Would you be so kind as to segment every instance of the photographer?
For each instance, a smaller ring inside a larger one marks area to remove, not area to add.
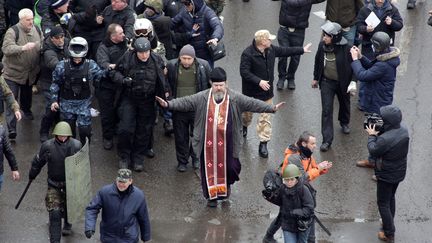
[[[404,180],[407,167],[407,157],[409,145],[409,136],[407,128],[401,125],[402,114],[399,108],[391,105],[380,108],[383,122],[383,129],[379,132],[375,130],[376,125],[371,123],[365,128],[369,135],[368,142],[368,148],[370,155],[376,158],[375,174],[377,179],[377,202],[380,215],[382,219],[382,228],[378,234],[378,239],[388,242],[394,242],[395,226],[394,227],[395,205],[395,193],[400,182]]]
[[[387,105],[391,105],[393,100],[393,96],[396,77],[396,70],[400,63],[400,51],[398,48],[390,46],[390,36],[384,32],[377,32],[372,36],[371,40],[376,60],[372,61],[365,56],[361,54],[359,49],[355,45],[350,49],[353,61],[351,65],[353,72],[359,81],[361,79],[364,84],[364,94],[360,98],[361,106],[366,113],[380,113],[380,108]],[[362,167],[375,168],[375,161],[371,155],[367,160],[361,160],[357,162],[357,166]]]

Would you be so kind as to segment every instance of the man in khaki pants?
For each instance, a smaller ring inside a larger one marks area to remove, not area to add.
[[[304,47],[280,47],[272,45],[272,41],[277,37],[271,34],[268,30],[258,30],[255,34],[252,44],[243,51],[240,64],[240,72],[242,79],[242,91],[245,95],[264,101],[269,104],[272,104],[272,99],[274,95],[273,90],[274,71],[275,57],[285,57],[295,55],[301,55],[306,52],[311,52],[310,48],[311,42]],[[259,154],[263,159],[268,157],[267,143],[271,137],[271,118],[270,114],[261,113],[258,119],[257,131],[260,141],[259,150]],[[247,128],[250,124],[252,119],[252,113],[246,112],[243,115],[243,136],[246,137],[247,133]]]

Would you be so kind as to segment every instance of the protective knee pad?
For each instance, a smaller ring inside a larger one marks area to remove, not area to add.
[[[50,242],[52,243],[56,242],[60,242],[61,236],[61,222],[62,214],[60,210],[61,209],[56,209],[49,211],[49,226]]]

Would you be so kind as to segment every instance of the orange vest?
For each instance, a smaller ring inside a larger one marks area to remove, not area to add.
[[[326,169],[320,171],[315,160],[313,156],[310,157],[312,158],[305,158],[301,160],[303,168],[306,173],[308,173],[309,179],[307,180],[311,181],[315,179],[321,175],[326,173],[329,171]],[[296,154],[300,155],[300,151],[295,151],[291,149],[288,146],[285,151],[285,155],[284,160],[281,167],[281,175],[288,164],[288,159],[291,155]]]

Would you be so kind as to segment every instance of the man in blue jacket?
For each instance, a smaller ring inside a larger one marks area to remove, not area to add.
[[[150,224],[145,197],[143,192],[138,188],[132,185],[132,172],[128,169],[119,169],[117,178],[115,183],[103,187],[97,194],[86,208],[85,223],[85,236],[90,239],[95,232],[96,223],[99,212],[102,208],[102,220],[100,226],[100,239],[103,243],[108,242],[137,243],[140,239],[145,242],[150,241]]]
[[[360,104],[366,113],[375,113],[380,114],[380,108],[387,105],[391,105],[393,101],[393,95],[396,76],[396,69],[400,62],[400,50],[394,47],[390,47],[390,36],[384,32],[377,32],[372,36],[371,40],[376,58],[374,61],[370,61],[366,56],[362,55],[357,47],[351,48],[351,55],[353,60],[351,66],[356,77],[364,82],[364,94],[360,100]],[[375,167],[374,159],[370,156],[368,160],[362,160],[357,162],[357,166],[373,168]]]
[[[210,66],[213,67],[214,62],[209,51],[207,46],[210,44],[216,45],[223,38],[224,32],[222,24],[217,16],[212,9],[207,6],[206,5],[203,0],[181,0],[185,7],[173,18],[170,26],[173,31],[182,35],[181,39],[176,34],[176,44],[179,48],[189,43],[194,47],[197,57],[201,58],[209,62]]]

